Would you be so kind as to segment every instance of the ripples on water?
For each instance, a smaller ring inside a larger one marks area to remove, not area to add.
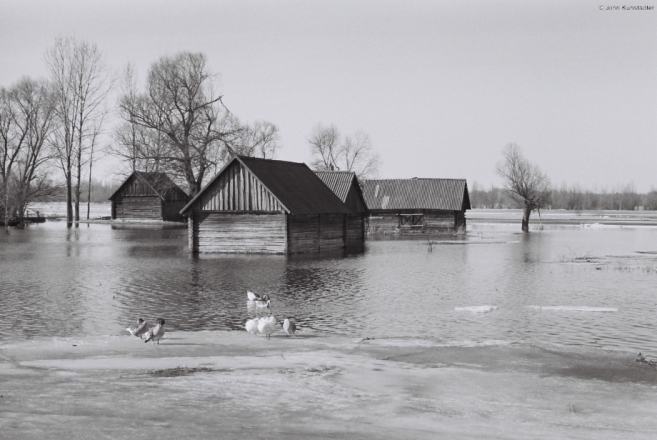
[[[247,307],[246,289],[272,296],[272,313],[296,318],[302,334],[338,334],[356,337],[429,338],[441,343],[464,344],[491,340],[623,349],[657,354],[654,327],[657,254],[657,229],[643,228],[594,230],[559,226],[529,234],[516,233],[517,225],[472,225],[464,238],[440,238],[429,253],[426,240],[368,240],[364,251],[303,256],[268,256],[188,255],[186,229],[148,225],[125,227],[91,224],[67,231],[63,222],[50,222],[0,237],[0,338],[10,340],[44,336],[70,336],[100,334],[125,334],[125,328],[140,316],[150,321],[163,316],[170,330],[243,330],[243,323],[252,316],[270,312]],[[593,264],[571,258],[578,255],[598,256]]]

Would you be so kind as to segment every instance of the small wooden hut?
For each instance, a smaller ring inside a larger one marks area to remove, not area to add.
[[[351,244],[347,233],[349,216],[354,214],[305,164],[238,156],[232,159],[183,209],[180,213],[189,217],[189,248],[191,252],[212,253],[263,253],[286,254],[314,252],[344,248]]]
[[[189,201],[190,197],[165,174],[160,172],[148,172],[134,171],[109,198],[112,204],[111,209],[112,219],[131,220],[156,220],[181,222],[185,219],[179,212]]]
[[[424,233],[436,233],[465,231],[466,224],[465,211],[471,208],[466,179],[444,179],[414,178],[407,179],[363,180],[363,193],[369,214],[367,221],[367,234],[389,234],[408,235]]]
[[[347,232],[349,243],[358,243],[365,238],[365,220],[367,208],[359,182],[354,172],[342,171],[315,171],[315,173],[333,192],[355,214],[348,215],[348,227]]]

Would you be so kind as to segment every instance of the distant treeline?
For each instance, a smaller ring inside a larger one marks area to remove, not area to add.
[[[570,186],[563,185],[559,188],[553,188],[548,206],[549,209],[588,210],[657,210],[657,190],[652,190],[646,194],[637,193],[632,185],[628,185],[608,191],[604,190],[600,191],[583,190],[578,185]],[[473,182],[472,186],[469,190],[470,199],[472,208],[515,208],[519,207],[505,189],[496,187],[485,189],[477,182]]]
[[[91,195],[90,199],[91,203],[98,203],[109,202],[108,199],[120,186],[120,182],[115,182],[107,183],[100,181],[92,180],[91,185]],[[36,198],[35,202],[66,202],[65,188],[60,184],[59,190],[55,195]],[[87,203],[89,186],[88,182],[81,182],[81,203]]]

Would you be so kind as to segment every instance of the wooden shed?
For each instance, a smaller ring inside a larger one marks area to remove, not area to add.
[[[315,252],[345,248],[353,243],[347,233],[350,227],[349,216],[354,214],[305,164],[283,161],[236,156],[182,209],[181,213],[189,217],[189,248],[191,252],[212,253],[263,253],[286,254]],[[363,244],[361,238],[356,240]]]
[[[165,174],[160,172],[148,172],[134,171],[110,197],[111,203],[111,213],[112,219],[132,220],[158,220],[183,222],[184,218],[179,212],[189,201],[190,197]]]
[[[348,218],[348,228],[347,232],[349,241],[358,243],[358,240],[363,240],[365,236],[365,220],[367,209],[360,184],[354,172],[342,171],[315,171],[315,173],[338,197],[355,214],[350,214]]]
[[[407,179],[363,180],[363,193],[369,214],[367,221],[367,234],[389,234],[408,235],[425,233],[464,232],[466,225],[465,211],[471,208],[466,179],[446,179],[415,178]]]

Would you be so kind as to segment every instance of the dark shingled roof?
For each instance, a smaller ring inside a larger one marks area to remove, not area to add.
[[[158,196],[164,200],[186,200],[190,197],[163,172],[152,172],[134,171],[109,198],[110,200],[117,194],[118,194],[125,185],[130,182],[133,176],[146,184],[153,190],[153,194]]]
[[[356,178],[354,172],[346,171],[315,171],[315,173],[324,183],[327,186],[344,202],[345,202],[353,180]]]
[[[185,213],[194,202],[222,173],[235,160],[241,162],[279,201],[291,214],[352,214],[351,210],[324,184],[306,164],[241,156],[237,156],[200,191],[183,209],[181,213]]]
[[[458,210],[471,209],[466,179],[442,179],[415,178],[409,179],[363,180],[363,193],[365,201],[369,210],[387,210],[420,209],[445,210]]]

